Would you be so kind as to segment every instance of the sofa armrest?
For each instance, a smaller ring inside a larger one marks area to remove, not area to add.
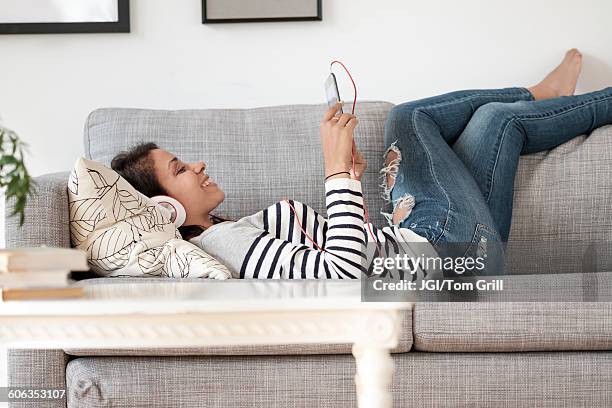
[[[66,389],[66,367],[69,360],[69,356],[59,349],[9,349],[7,354],[8,384],[9,387],[21,387],[45,389]],[[43,408],[65,408],[67,405],[67,394],[63,399],[40,401],[36,403],[36,407]],[[13,402],[9,404],[9,408],[33,407],[32,402]]]
[[[70,248],[69,217],[68,195],[67,186],[70,172],[58,172],[32,178],[36,183],[36,192],[29,196],[26,204],[24,224],[19,227],[19,215],[9,217],[13,210],[15,202],[14,198],[7,200],[5,211],[5,243],[7,248],[14,247],[27,247],[44,245]]]

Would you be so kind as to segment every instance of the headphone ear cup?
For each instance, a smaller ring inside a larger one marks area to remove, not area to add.
[[[177,228],[183,225],[186,219],[186,211],[182,204],[177,200],[168,196],[160,195],[158,196],[151,197],[151,201],[152,200],[170,212],[170,218]]]

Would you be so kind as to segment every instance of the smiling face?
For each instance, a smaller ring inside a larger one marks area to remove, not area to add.
[[[187,215],[185,225],[199,225],[203,219],[207,219],[208,214],[213,210],[224,200],[225,194],[218,186],[205,172],[206,164],[202,162],[192,163],[185,163],[171,153],[161,149],[152,149],[149,154],[154,164],[154,170],[160,184],[169,195],[179,201],[185,208]]]

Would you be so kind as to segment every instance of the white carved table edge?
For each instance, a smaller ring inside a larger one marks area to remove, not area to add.
[[[249,345],[301,344],[324,343],[328,344],[353,343],[352,352],[356,362],[355,379],[359,408],[392,407],[391,385],[395,366],[389,351],[398,345],[401,321],[400,310],[412,308],[412,304],[396,302],[368,303],[349,298],[317,299],[281,299],[241,302],[239,306],[228,302],[185,301],[159,302],[148,300],[143,302],[103,300],[97,301],[80,300],[58,301],[20,301],[0,303],[0,345],[9,348],[150,348]]]

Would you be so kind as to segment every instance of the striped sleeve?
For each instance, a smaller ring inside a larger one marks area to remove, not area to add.
[[[311,208],[299,202],[290,201],[291,206],[284,202],[272,206],[262,212],[264,230],[260,233],[252,244],[242,264],[240,278],[324,279],[360,279],[362,273],[366,273],[364,218],[362,186],[359,181],[346,178],[328,180],[325,184],[327,220]],[[297,220],[322,250],[316,248],[299,228]]]
[[[330,179],[325,184],[326,194],[327,226],[324,250],[320,258],[327,266],[333,278],[344,278],[359,279],[362,273],[367,273],[365,252],[366,238],[364,228],[364,212],[362,186],[360,181],[348,178]]]

